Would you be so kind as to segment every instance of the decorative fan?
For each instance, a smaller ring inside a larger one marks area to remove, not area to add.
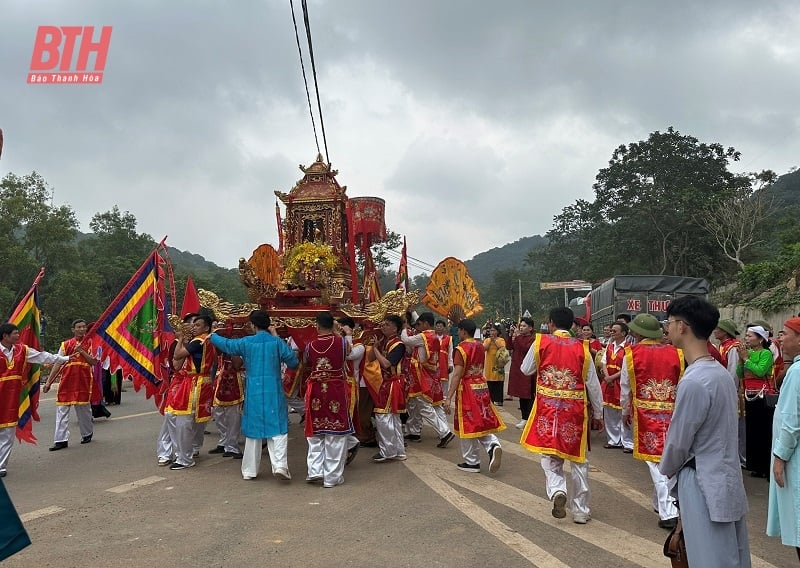
[[[434,311],[456,323],[465,318],[471,318],[483,310],[477,288],[466,267],[463,262],[453,257],[448,257],[441,261],[431,275],[422,303]]]

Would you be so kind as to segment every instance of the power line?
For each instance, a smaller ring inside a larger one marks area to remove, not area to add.
[[[305,26],[314,82],[322,134],[325,151],[325,158],[327,163],[330,164],[322,111],[318,85],[314,54],[313,49],[307,3],[307,0],[302,0],[302,6],[304,17],[304,22]]]
[[[307,97],[308,107],[311,118],[317,152],[320,153],[320,148],[318,140],[314,117],[310,99],[310,94],[304,64],[297,26],[293,4],[293,0],[290,0],[290,5],[296,40],[300,61],[303,79]]]

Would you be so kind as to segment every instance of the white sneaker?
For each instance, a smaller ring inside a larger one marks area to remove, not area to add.
[[[323,485],[324,488],[332,488],[336,486],[340,485],[344,483],[344,479],[343,477],[339,477],[339,478],[336,482],[331,484],[325,483]]]
[[[255,479],[255,476],[242,475],[243,479],[244,480],[251,480]]]
[[[287,480],[285,481],[291,480],[291,476],[287,468],[276,468],[276,469],[273,474],[276,478],[283,480]]]
[[[552,498],[553,504],[552,512],[552,516],[556,518],[564,518],[566,515],[566,505],[567,497],[565,492],[561,491],[556,491]]]
[[[159,458],[157,464],[161,467],[167,466],[171,464],[171,459],[169,458]]]
[[[496,473],[500,469],[502,456],[502,447],[498,444],[492,446],[489,451],[489,455],[490,459],[489,464],[489,473]]]
[[[525,419],[521,420],[516,424],[516,428],[519,429],[524,429],[525,426],[527,422]]]
[[[588,514],[579,513],[575,513],[574,515],[573,513],[573,519],[574,523],[579,524],[586,524],[591,520],[591,516]]]

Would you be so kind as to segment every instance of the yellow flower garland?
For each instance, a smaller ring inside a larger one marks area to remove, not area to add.
[[[287,282],[297,283],[301,276],[306,280],[314,278],[318,280],[336,269],[339,263],[331,246],[316,242],[304,242],[290,249],[285,260],[284,277]]]

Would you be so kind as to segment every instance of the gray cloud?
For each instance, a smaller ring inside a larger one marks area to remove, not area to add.
[[[542,1],[311,1],[311,20],[331,159],[350,195],[379,195],[387,200],[387,224],[408,237],[410,254],[433,264],[450,255],[462,258],[549,228],[552,216],[577,198],[591,198],[591,184],[616,147],[672,125],[689,135],[735,147],[744,154],[737,170],[772,168],[782,174],[797,163],[799,122],[797,110],[800,19],[792,2],[639,3],[619,1],[558,5]],[[316,154],[287,1],[102,3],[98,1],[29,3],[19,0],[6,3],[0,37],[0,72],[5,80],[0,96],[0,123],[7,137],[0,173],[40,171],[56,189],[56,202],[73,205],[86,231],[91,215],[117,205],[136,214],[140,230],[229,267],[263,242],[276,242],[273,189],[288,190],[301,175],[296,164],[310,162]],[[99,86],[25,85],[36,29],[40,25],[112,25],[114,29],[104,82]]]

